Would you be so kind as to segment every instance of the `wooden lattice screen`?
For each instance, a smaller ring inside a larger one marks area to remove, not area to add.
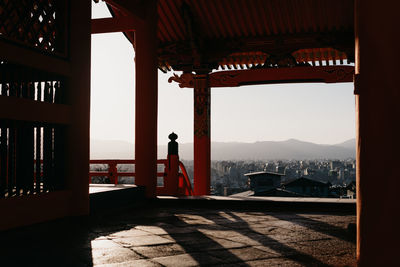
[[[67,8],[66,1],[61,0],[0,0],[0,37],[10,41],[14,42],[45,51],[48,53],[66,56],[67,50],[67,20],[65,15]]]

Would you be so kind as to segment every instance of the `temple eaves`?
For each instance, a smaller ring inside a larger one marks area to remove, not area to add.
[[[228,1],[158,0],[158,66],[164,73],[171,70],[189,72],[207,69],[211,70],[226,69],[250,69],[256,67],[292,67],[303,66],[307,64],[314,66],[330,65],[334,66],[354,62],[354,2],[349,0],[323,1],[316,6],[313,1],[304,0],[305,4],[300,6],[293,1],[244,1],[238,0]],[[143,1],[106,0],[114,17],[130,15],[142,20]],[[124,32],[128,39],[133,43],[134,37],[134,32]]]

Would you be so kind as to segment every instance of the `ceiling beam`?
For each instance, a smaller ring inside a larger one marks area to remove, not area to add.
[[[94,34],[104,33],[119,32],[135,31],[142,23],[142,21],[132,16],[119,16],[121,17],[108,18],[92,19],[91,22],[91,33]]]
[[[324,83],[332,83],[353,82],[354,68],[353,66],[328,66],[308,67],[279,68],[263,68],[244,70],[224,71],[214,72],[209,75],[209,83],[210,87],[235,87],[247,85],[264,84],[295,83],[313,83],[317,82]],[[184,73],[179,76],[175,74],[167,80],[171,83],[173,81],[177,82],[181,88],[193,88],[193,73]]]
[[[43,122],[61,124],[71,124],[72,120],[71,111],[71,106],[62,104],[55,104],[43,102],[36,101],[28,99],[21,98],[9,96],[0,96],[0,119],[14,120],[36,122]]]
[[[117,9],[124,14],[136,17],[138,19],[144,20],[145,19],[146,9],[146,1],[136,0],[104,0],[104,3],[105,2],[113,8]]]
[[[0,39],[0,56],[1,60],[11,63],[22,65],[36,69],[45,71],[51,73],[67,76],[71,75],[71,70],[69,61],[54,56],[38,49],[34,49],[24,46],[14,45],[10,42]],[[3,72],[1,76],[4,76]]]

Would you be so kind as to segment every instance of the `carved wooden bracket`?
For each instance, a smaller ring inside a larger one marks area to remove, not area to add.
[[[170,84],[173,80],[174,81],[178,83],[180,88],[194,88],[194,77],[193,79],[194,74],[190,73],[184,73],[180,75],[180,76],[174,73],[168,80],[168,81]]]

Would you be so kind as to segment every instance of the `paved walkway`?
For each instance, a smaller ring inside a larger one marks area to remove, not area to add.
[[[66,220],[0,233],[0,266],[7,266],[217,266],[355,266],[355,246],[353,226],[355,216],[336,213],[325,214],[321,213],[307,213],[221,210],[203,209],[152,208],[124,210],[111,214],[83,219]]]

